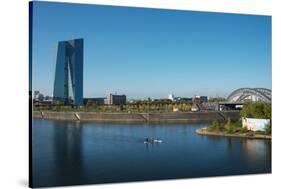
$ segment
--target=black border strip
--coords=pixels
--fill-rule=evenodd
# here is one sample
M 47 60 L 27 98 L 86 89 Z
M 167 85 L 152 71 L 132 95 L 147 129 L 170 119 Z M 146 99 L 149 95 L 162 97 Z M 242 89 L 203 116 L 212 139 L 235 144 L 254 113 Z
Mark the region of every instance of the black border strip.
M 32 188 L 33 186 L 33 180 L 32 155 L 32 46 L 33 28 L 33 2 L 29 2 L 29 125 L 28 123 L 29 127 L 28 129 L 29 137 L 28 135 L 29 141 L 28 147 L 29 151 L 29 158 L 28 156 L 29 162 L 29 187 Z

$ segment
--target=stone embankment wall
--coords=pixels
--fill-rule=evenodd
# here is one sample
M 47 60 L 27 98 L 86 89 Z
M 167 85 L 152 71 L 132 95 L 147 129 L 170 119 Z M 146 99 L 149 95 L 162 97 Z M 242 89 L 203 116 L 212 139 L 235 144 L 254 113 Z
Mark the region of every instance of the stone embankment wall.
M 40 119 L 66 120 L 81 121 L 85 121 L 108 122 L 147 122 L 180 123 L 202 121 L 227 120 L 229 118 L 234 121 L 239 119 L 239 112 L 235 111 L 215 112 L 182 112 L 160 113 L 107 113 L 85 112 L 62 112 L 40 111 L 33 111 L 33 118 Z

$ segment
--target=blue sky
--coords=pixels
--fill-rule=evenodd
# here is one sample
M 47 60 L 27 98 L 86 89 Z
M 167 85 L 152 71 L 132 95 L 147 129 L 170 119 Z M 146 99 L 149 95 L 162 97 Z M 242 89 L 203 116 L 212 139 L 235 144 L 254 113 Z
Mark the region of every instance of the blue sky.
M 58 41 L 67 40 L 75 38 L 84 38 L 84 97 L 100 97 L 112 92 L 126 94 L 128 98 L 163 98 L 172 93 L 178 96 L 206 95 L 211 96 L 226 96 L 232 91 L 241 87 L 263 87 L 271 89 L 271 16 L 262 16 L 201 12 L 137 8 L 90 5 L 41 2 L 34 2 L 33 25 L 32 88 L 41 92 L 46 95 L 52 95 L 55 71 L 56 45 Z

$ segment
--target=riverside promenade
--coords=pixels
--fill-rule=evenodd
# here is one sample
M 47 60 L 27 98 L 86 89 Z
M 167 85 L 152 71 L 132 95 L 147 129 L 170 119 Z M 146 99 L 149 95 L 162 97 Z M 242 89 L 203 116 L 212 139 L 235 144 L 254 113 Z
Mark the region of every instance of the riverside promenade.
M 33 111 L 32 117 L 36 119 L 44 119 L 59 120 L 82 121 L 105 122 L 114 122 L 137 123 L 183 123 L 198 122 L 202 121 L 203 122 L 207 122 L 217 120 L 221 120 L 221 121 L 229 119 L 235 121 L 239 119 L 239 111 L 221 111 L 199 112 L 179 112 L 157 113 L 118 113 L 84 112 L 66 112 L 44 111 Z

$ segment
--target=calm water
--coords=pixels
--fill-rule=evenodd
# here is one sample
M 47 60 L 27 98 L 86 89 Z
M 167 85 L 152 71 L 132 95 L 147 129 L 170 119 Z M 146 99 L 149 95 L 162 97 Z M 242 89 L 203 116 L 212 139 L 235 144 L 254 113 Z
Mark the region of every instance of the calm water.
M 206 125 L 202 124 L 173 124 L 157 125 L 135 124 L 111 124 L 41 120 L 33 120 L 33 146 L 33 179 L 35 187 L 42 186 L 74 185 L 81 184 L 134 181 L 145 180 L 201 177 L 212 176 L 244 174 L 259 173 L 271 173 L 271 141 L 220 137 L 202 136 L 196 134 L 195 130 Z M 158 137 L 164 141 L 160 144 L 144 144 L 143 142 L 146 137 Z

